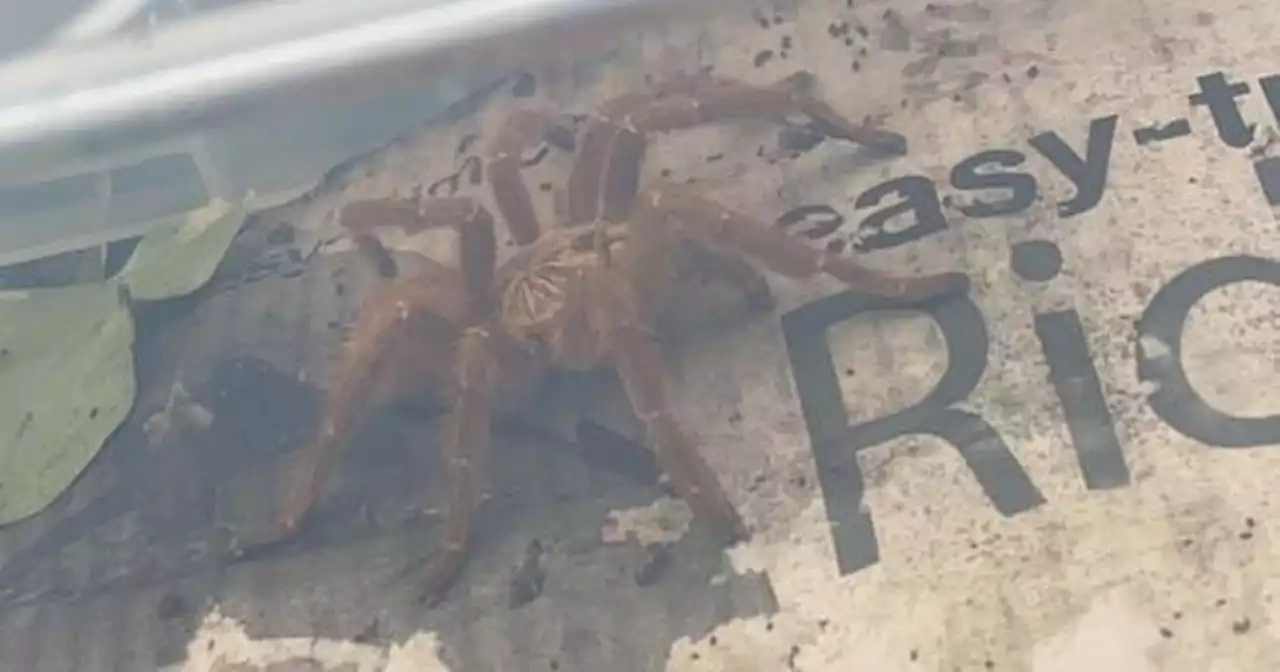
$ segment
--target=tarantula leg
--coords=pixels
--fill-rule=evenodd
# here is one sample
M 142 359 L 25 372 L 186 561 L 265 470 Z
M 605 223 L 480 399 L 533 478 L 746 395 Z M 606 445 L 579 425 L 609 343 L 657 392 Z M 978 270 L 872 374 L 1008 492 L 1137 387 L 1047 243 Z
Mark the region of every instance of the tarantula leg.
M 707 84 L 696 88 L 686 84 L 678 89 L 683 94 L 657 98 L 623 111 L 622 118 L 615 117 L 624 127 L 633 128 L 641 132 L 668 131 L 708 123 L 736 120 L 761 119 L 782 123 L 792 114 L 804 114 L 818 122 L 830 135 L 894 153 L 905 151 L 904 140 L 901 135 L 868 127 L 854 122 L 836 111 L 828 102 L 816 96 L 816 78 L 810 72 L 801 70 L 768 85 L 755 85 L 727 78 L 707 79 Z
M 712 80 L 706 72 L 679 74 L 657 85 L 653 94 L 629 92 L 604 101 L 591 117 L 583 137 L 582 148 L 574 163 L 567 183 L 566 196 L 566 224 L 570 226 L 600 220 L 618 223 L 625 219 L 638 191 L 641 165 L 646 147 L 645 135 L 630 126 L 626 119 L 632 111 L 653 103 L 655 97 L 691 95 Z
M 286 537 L 295 531 L 320 497 L 329 478 L 332 466 L 341 448 L 341 443 L 368 409 L 395 396 L 404 383 L 397 368 L 387 366 L 386 351 L 350 348 L 339 369 L 340 373 L 326 396 L 323 419 L 319 430 L 301 450 L 283 492 L 283 499 L 277 516 L 275 529 L 268 535 L 271 540 Z
M 569 176 L 566 192 L 566 224 L 571 226 L 601 220 L 617 223 L 624 221 L 637 194 L 646 142 L 643 132 L 634 128 L 628 117 L 636 110 L 644 109 L 669 96 L 686 97 L 711 84 L 737 82 L 712 78 L 705 72 L 679 74 L 655 86 L 654 93 L 629 92 L 604 101 L 590 118 L 579 153 Z
M 540 234 L 541 229 L 529 190 L 520 173 L 522 166 L 522 154 L 530 147 L 543 141 L 552 124 L 549 116 L 541 111 L 525 108 L 513 111 L 507 118 L 486 151 L 486 168 L 493 195 L 499 212 L 505 221 L 516 244 L 522 246 L 532 243 Z
M 589 122 L 566 183 L 565 198 L 565 225 L 572 226 L 596 221 L 600 214 L 602 190 L 607 181 L 605 177 L 606 170 L 613 166 L 610 158 L 614 151 L 614 146 L 622 129 L 606 119 L 593 118 Z
M 696 443 L 680 426 L 669 409 L 665 389 L 665 367 L 658 342 L 643 312 L 644 302 L 636 283 L 642 281 L 643 264 L 624 264 L 595 270 L 585 282 L 587 320 L 592 331 L 603 335 L 609 358 L 616 369 L 633 412 L 643 425 L 647 445 L 652 449 L 659 467 L 664 471 L 676 493 L 685 500 L 698 518 L 705 521 L 731 543 L 748 537 L 748 531 L 738 512 L 722 486 L 716 473 L 700 454 Z
M 441 546 L 430 558 L 423 576 L 422 599 L 433 603 L 440 600 L 456 580 L 467 556 L 472 532 L 473 515 L 480 498 L 480 471 L 484 466 L 490 441 L 491 408 L 499 381 L 498 361 L 490 343 L 491 335 L 484 328 L 471 328 L 465 332 L 459 344 L 456 374 L 457 396 L 445 424 L 441 453 L 445 473 L 449 481 L 449 491 L 444 521 L 444 538 Z
M 749 533 L 737 510 L 722 486 L 716 473 L 699 453 L 696 444 L 676 421 L 667 405 L 664 388 L 664 367 L 656 340 L 650 331 L 637 325 L 626 325 L 613 329 L 611 336 L 612 359 L 634 412 L 643 425 L 647 442 L 674 489 L 689 505 L 697 517 L 707 522 L 731 544 L 749 537 Z
M 591 221 L 601 211 L 604 221 L 622 222 L 634 204 L 647 145 L 646 135 L 651 132 L 664 132 L 717 122 L 756 119 L 785 123 L 788 116 L 799 113 L 809 116 L 827 135 L 848 140 L 894 154 L 906 153 L 905 138 L 899 134 L 856 123 L 840 114 L 827 102 L 815 96 L 815 77 L 806 71 L 800 71 L 769 85 L 753 85 L 739 80 L 712 76 L 706 73 L 676 77 L 658 86 L 655 95 L 624 94 L 602 104 L 588 131 L 584 149 L 574 169 L 582 183 L 571 189 L 569 202 L 578 222 Z
M 407 231 L 419 228 L 422 222 L 417 215 L 417 199 L 401 199 L 392 198 L 349 202 L 340 213 L 340 223 L 351 235 L 359 251 L 370 261 L 384 278 L 395 278 L 399 272 L 394 257 L 375 234 L 376 229 L 386 227 L 397 227 Z
M 816 250 L 776 228 L 681 188 L 666 186 L 648 191 L 642 200 L 638 219 L 644 219 L 647 225 L 673 226 L 683 235 L 709 247 L 741 254 L 755 259 L 774 272 L 796 279 L 808 279 L 821 274 L 827 274 L 857 289 L 888 298 L 923 300 L 968 291 L 968 279 L 963 273 L 944 273 L 909 277 L 895 276 L 868 268 L 847 257 Z
M 907 151 L 907 140 L 902 134 L 861 124 L 856 124 L 837 112 L 828 102 L 821 100 L 810 100 L 802 102 L 802 110 L 815 121 L 820 131 L 829 136 L 854 142 L 891 155 L 905 155 Z
M 362 308 L 358 320 L 349 333 L 325 396 L 321 426 L 300 452 L 285 488 L 275 529 L 268 534 L 267 542 L 283 538 L 294 531 L 321 494 L 341 444 L 369 410 L 431 380 L 447 376 L 452 344 L 459 338 L 460 326 L 470 319 L 461 282 L 451 271 L 428 279 L 402 278 L 374 295 Z
M 344 207 L 341 217 L 343 226 L 351 232 L 359 247 L 380 261 L 391 257 L 373 233 L 378 228 L 397 227 L 410 234 L 436 228 L 452 228 L 458 232 L 458 261 L 465 280 L 469 298 L 477 312 L 484 312 L 490 299 L 496 263 L 496 242 L 493 217 L 486 208 L 473 198 L 459 196 L 423 199 L 415 198 L 394 198 L 353 201 Z
M 700 268 L 707 276 L 721 279 L 741 293 L 749 309 L 761 311 L 772 311 L 776 306 L 776 299 L 766 277 L 754 266 L 740 256 L 714 250 L 701 245 L 691 245 L 693 257 Z

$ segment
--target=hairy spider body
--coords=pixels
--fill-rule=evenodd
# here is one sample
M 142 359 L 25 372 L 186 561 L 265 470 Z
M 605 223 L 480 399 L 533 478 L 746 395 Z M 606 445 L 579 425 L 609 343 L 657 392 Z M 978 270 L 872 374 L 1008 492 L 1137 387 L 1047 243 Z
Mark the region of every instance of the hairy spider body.
M 767 282 L 751 261 L 785 277 L 805 279 L 826 275 L 881 296 L 931 298 L 966 290 L 964 274 L 948 273 L 906 278 L 870 270 L 847 258 L 818 251 L 759 221 L 674 184 L 640 189 L 639 178 L 646 134 L 730 119 L 762 118 L 781 122 L 792 113 L 804 113 L 842 138 L 883 144 L 885 134 L 856 126 L 812 95 L 812 76 L 799 73 L 763 88 L 703 74 L 674 78 L 653 95 L 627 94 L 606 102 L 589 120 L 567 183 L 564 221 L 551 230 L 542 228 L 519 172 L 521 151 L 540 142 L 551 126 L 548 114 L 528 109 L 513 111 L 488 148 L 486 166 L 496 205 L 519 249 L 509 260 L 497 265 L 494 219 L 485 207 L 468 197 L 386 199 L 352 202 L 343 211 L 343 223 L 363 249 L 377 249 L 376 228 L 396 225 L 411 231 L 450 226 L 459 234 L 458 267 L 398 278 L 372 295 L 361 308 L 327 392 L 322 426 L 298 462 L 297 482 L 288 489 L 275 539 L 291 532 L 317 499 L 340 441 L 374 405 L 411 392 L 428 391 L 444 396 L 450 408 L 444 427 L 442 458 L 450 484 L 442 544 L 426 569 L 424 596 L 438 599 L 459 575 L 470 540 L 472 515 L 480 497 L 478 473 L 485 461 L 493 409 L 526 393 L 551 368 L 582 370 L 612 365 L 660 467 L 696 515 L 731 541 L 746 538 L 747 528 L 715 474 L 667 406 L 664 367 L 655 329 L 664 301 L 677 289 L 677 253 L 692 253 L 706 274 L 724 279 L 758 307 L 773 305 Z
M 608 358 L 608 331 L 611 327 L 608 317 L 593 308 L 603 301 L 636 302 L 625 289 L 610 287 L 610 261 L 628 254 L 626 225 L 604 225 L 598 228 L 554 230 L 529 249 L 529 258 L 515 257 L 498 272 L 500 293 L 500 321 L 511 335 L 532 351 L 544 351 L 554 366 L 580 371 L 595 368 Z M 649 272 L 649 294 L 660 294 L 654 291 L 668 279 L 655 265 Z M 650 304 L 646 302 L 630 308 L 641 321 L 650 318 Z

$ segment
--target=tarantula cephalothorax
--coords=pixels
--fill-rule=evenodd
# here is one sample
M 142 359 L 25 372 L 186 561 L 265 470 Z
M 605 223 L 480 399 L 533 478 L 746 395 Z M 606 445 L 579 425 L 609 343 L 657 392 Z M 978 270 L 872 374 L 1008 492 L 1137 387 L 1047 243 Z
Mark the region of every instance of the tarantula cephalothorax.
M 802 72 L 764 87 L 702 74 L 673 79 L 657 95 L 627 94 L 604 103 L 588 121 L 565 189 L 565 219 L 556 228 L 542 229 L 519 171 L 521 153 L 542 141 L 550 129 L 551 115 L 528 109 L 514 111 L 489 146 L 485 166 L 496 205 L 519 248 L 511 259 L 498 266 L 493 216 L 480 203 L 466 197 L 384 199 L 350 203 L 343 212 L 344 224 L 362 245 L 377 246 L 372 229 L 393 224 L 417 232 L 430 227 L 453 227 L 459 235 L 459 268 L 397 278 L 368 299 L 360 311 L 327 394 L 322 428 L 301 454 L 297 482 L 287 492 L 275 538 L 289 534 L 319 496 L 339 442 L 374 404 L 423 388 L 444 393 L 450 403 L 442 449 L 444 470 L 450 482 L 442 546 L 427 564 L 424 597 L 437 598 L 452 584 L 466 558 L 494 405 L 513 398 L 550 367 L 584 369 L 607 363 L 616 368 L 627 398 L 645 429 L 645 439 L 676 492 L 704 519 L 732 540 L 745 538 L 748 531 L 718 479 L 666 405 L 662 357 L 653 329 L 661 301 L 674 289 L 674 251 L 696 250 L 706 269 L 758 301 L 772 299 L 766 281 L 749 259 L 776 273 L 800 280 L 826 274 L 855 287 L 881 296 L 926 298 L 964 291 L 968 283 L 961 273 L 896 278 L 865 268 L 846 258 L 822 253 L 768 225 L 695 194 L 689 188 L 663 185 L 640 190 L 639 178 L 646 134 L 725 120 L 754 118 L 783 122 L 788 115 L 804 114 L 849 140 L 875 142 L 877 133 L 846 121 L 812 93 L 812 76 Z

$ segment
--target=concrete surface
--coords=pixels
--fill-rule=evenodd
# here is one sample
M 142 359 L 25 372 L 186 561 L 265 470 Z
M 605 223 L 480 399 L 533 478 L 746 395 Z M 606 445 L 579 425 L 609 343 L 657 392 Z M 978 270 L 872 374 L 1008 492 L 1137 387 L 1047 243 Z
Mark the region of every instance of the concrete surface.
M 652 77 L 709 63 L 725 74 L 763 83 L 807 67 L 839 109 L 870 117 L 910 139 L 906 158 L 874 157 L 836 141 L 780 154 L 776 126 L 746 123 L 679 134 L 653 145 L 645 179 L 689 180 L 766 222 L 797 206 L 826 204 L 844 224 L 819 236 L 820 223 L 796 227 L 816 245 L 860 248 L 867 264 L 906 273 L 956 269 L 971 278 L 970 298 L 905 310 L 841 292 L 835 284 L 776 281 L 778 315 L 730 324 L 670 349 L 672 394 L 755 531 L 752 541 L 719 554 L 696 524 L 684 533 L 649 475 L 581 458 L 578 447 L 513 431 L 496 446 L 480 549 L 456 599 L 431 612 L 408 601 L 409 569 L 434 542 L 430 504 L 439 498 L 428 416 L 421 408 L 389 412 L 357 441 L 313 528 L 293 547 L 228 563 L 235 541 L 269 519 L 276 471 L 315 421 L 315 394 L 343 325 L 377 280 L 335 236 L 334 210 L 347 199 L 407 190 L 458 171 L 463 136 L 490 133 L 513 96 L 498 92 L 474 114 L 428 130 L 352 169 L 332 191 L 261 216 L 246 230 L 211 289 L 193 303 L 153 308 L 151 335 L 138 351 L 146 391 L 134 420 L 54 512 L 0 535 L 0 669 L 45 670 L 762 670 L 1254 671 L 1280 667 L 1275 478 L 1280 473 L 1275 286 L 1280 242 L 1272 207 L 1280 195 L 1272 137 L 1280 121 L 1279 8 L 1264 2 L 977 0 L 966 2 L 796 0 L 621 45 L 601 73 L 552 66 L 538 71 L 536 96 L 576 112 Z M 606 378 L 563 385 L 535 413 L 559 431 L 581 417 L 633 434 L 615 386 Z M 648 516 L 677 531 L 666 573 L 640 586 L 634 572 L 649 561 L 638 544 L 611 544 L 618 523 Z M 215 418 L 210 427 L 146 436 L 141 425 L 165 408 L 175 381 Z M 510 579 L 533 539 L 543 545 L 546 577 L 539 597 L 513 608 Z M 413 248 L 446 259 L 445 237 L 390 239 L 409 262 Z M 564 158 L 555 154 L 528 174 L 533 185 L 563 179 Z M 978 164 L 1001 162 L 1020 177 L 988 175 Z M 1215 86 L 1238 91 L 1232 106 Z M 900 216 L 876 216 L 903 202 Z

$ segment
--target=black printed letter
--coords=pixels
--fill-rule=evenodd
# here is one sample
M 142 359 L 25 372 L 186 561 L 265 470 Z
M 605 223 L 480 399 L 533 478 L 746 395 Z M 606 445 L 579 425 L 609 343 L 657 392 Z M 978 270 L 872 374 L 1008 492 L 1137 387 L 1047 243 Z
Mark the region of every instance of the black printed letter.
M 945 229 L 947 225 L 935 186 L 929 178 L 918 175 L 909 175 L 881 183 L 861 194 L 855 202 L 855 208 L 861 209 L 878 205 L 889 195 L 894 194 L 901 196 L 903 200 L 867 216 L 858 226 L 862 238 L 857 248 L 863 251 L 896 247 Z M 915 222 L 897 231 L 888 230 L 889 219 L 910 211 L 914 213 Z
M 1189 96 L 1190 103 L 1194 105 L 1203 105 L 1208 108 L 1221 140 L 1231 147 L 1238 148 L 1246 147 L 1253 140 L 1255 125 L 1246 125 L 1236 100 L 1237 97 L 1249 94 L 1250 88 L 1247 83 L 1241 82 L 1229 84 L 1221 71 L 1198 77 L 1200 92 Z
M 863 478 L 857 464 L 857 453 L 901 436 L 924 433 L 935 436 L 956 447 L 996 509 L 1007 517 L 1040 505 L 1045 500 L 1000 436 L 980 415 L 950 406 L 967 398 L 979 382 L 987 363 L 988 337 L 980 312 L 967 295 L 942 302 L 908 304 L 846 291 L 803 306 L 783 316 L 784 337 L 813 450 L 825 504 L 830 517 L 840 573 L 851 574 L 878 561 L 878 544 L 872 520 L 861 508 L 864 491 Z M 829 327 L 863 314 L 906 308 L 928 312 L 941 328 L 949 354 L 949 366 L 935 388 L 918 404 L 888 416 L 850 427 L 827 338 Z
M 1280 75 L 1271 75 L 1261 79 L 1260 84 L 1265 97 L 1276 121 L 1280 124 Z
M 951 172 L 951 182 L 954 187 L 963 190 L 974 190 L 1002 188 L 1011 191 L 1010 196 L 1003 201 L 987 202 L 976 200 L 971 204 L 961 207 L 960 211 L 967 216 L 978 218 L 1015 214 L 1029 208 L 1037 196 L 1037 182 L 1029 173 L 996 171 L 990 170 L 979 172 L 980 168 L 989 167 L 1009 168 L 1019 166 L 1027 160 L 1023 153 L 1011 150 L 991 150 L 978 153 L 958 163 Z
M 1063 408 L 1067 424 L 1086 485 L 1091 490 L 1124 487 L 1130 482 L 1129 470 L 1115 430 L 1113 418 L 1104 397 L 1099 377 L 1090 355 L 1079 316 L 1074 309 L 1034 315 L 1035 329 L 1050 369 L 1050 379 Z
M 1153 411 L 1175 430 L 1188 437 L 1212 446 L 1229 448 L 1262 446 L 1280 443 L 1280 415 L 1257 418 L 1237 417 L 1213 408 L 1204 402 L 1190 383 L 1182 364 L 1182 339 L 1185 323 L 1193 307 L 1202 297 L 1219 288 L 1240 282 L 1253 281 L 1280 287 L 1280 264 L 1267 259 L 1249 256 L 1232 256 L 1205 261 L 1184 271 L 1159 290 L 1152 299 L 1138 324 L 1139 336 L 1136 355 L 1139 379 L 1156 381 L 1158 387 L 1149 399 Z
M 1077 188 L 1077 194 L 1070 200 L 1059 204 L 1058 209 L 1060 217 L 1068 217 L 1088 211 L 1100 202 L 1106 184 L 1117 119 L 1117 114 L 1091 120 L 1086 143 L 1086 152 L 1083 160 L 1054 132 L 1050 131 L 1033 136 L 1028 142 L 1050 161 Z

